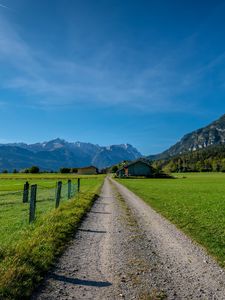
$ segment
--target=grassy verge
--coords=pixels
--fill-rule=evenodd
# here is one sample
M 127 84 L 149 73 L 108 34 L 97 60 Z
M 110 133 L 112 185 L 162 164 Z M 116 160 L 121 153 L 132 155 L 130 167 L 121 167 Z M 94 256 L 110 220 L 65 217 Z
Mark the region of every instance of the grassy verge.
M 17 174 L 9 173 L 5 173 L 7 174 L 1 173 L 0 176 L 0 180 L 24 180 L 22 181 L 31 180 L 44 180 L 48 179 L 53 180 L 58 179 L 69 179 L 73 178 L 74 179 L 79 178 L 83 179 L 94 178 L 103 178 L 105 177 L 104 173 L 103 175 L 79 175 L 76 173 L 40 173 L 36 174 L 28 173 L 15 173 Z
M 145 179 L 139 180 L 123 179 L 117 180 L 143 199 L 147 203 L 175 224 L 191 237 L 206 248 L 208 252 L 216 258 L 222 267 L 225 267 L 225 174 L 220 173 L 202 174 L 180 174 L 177 179 Z
M 9 243 L 4 246 L 4 251 L 0 252 L 0 299 L 28 299 L 32 291 L 40 282 L 47 270 L 51 267 L 54 262 L 56 257 L 61 253 L 65 246 L 67 241 L 70 239 L 85 213 L 89 210 L 100 189 L 101 185 L 103 181 L 103 177 L 89 182 L 90 185 L 80 193 L 78 197 L 63 203 L 57 210 L 53 209 L 42 215 L 33 225 L 18 227 L 14 234 L 20 236 L 16 243 Z
M 24 230 L 29 226 L 28 222 L 29 216 L 29 203 L 22 203 L 22 192 L 24 181 L 23 179 L 2 179 L 0 175 L 0 262 L 1 260 L 1 253 L 6 253 L 9 248 L 14 248 L 22 237 Z M 55 185 L 58 178 L 44 179 L 39 179 L 35 176 L 29 178 L 29 184 L 38 184 L 36 211 L 36 219 L 38 220 L 55 208 Z M 92 191 L 99 182 L 102 182 L 103 177 L 93 176 L 95 177 L 83 177 L 81 180 L 81 184 L 80 188 L 82 193 L 88 193 Z M 67 195 L 68 188 L 66 184 L 67 180 L 63 180 L 61 204 L 68 202 Z M 72 178 L 72 183 L 77 183 L 76 179 Z

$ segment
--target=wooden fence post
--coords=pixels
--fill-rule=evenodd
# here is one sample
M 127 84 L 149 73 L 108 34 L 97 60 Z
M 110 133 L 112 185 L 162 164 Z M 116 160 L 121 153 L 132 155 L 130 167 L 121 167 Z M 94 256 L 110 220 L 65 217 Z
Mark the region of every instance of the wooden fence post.
M 78 192 L 80 192 L 80 178 L 78 178 L 77 183 Z
M 29 184 L 27 181 L 24 185 L 23 194 L 23 203 L 27 203 L 28 202 L 29 192 Z
M 55 208 L 58 208 L 60 203 L 61 193 L 62 185 L 62 181 L 58 181 L 57 185 L 56 198 Z
M 71 181 L 69 178 L 68 183 L 68 199 L 72 198 L 71 197 Z
M 31 185 L 30 203 L 29 219 L 29 223 L 33 222 L 35 219 L 36 202 L 37 188 L 37 184 L 33 185 Z

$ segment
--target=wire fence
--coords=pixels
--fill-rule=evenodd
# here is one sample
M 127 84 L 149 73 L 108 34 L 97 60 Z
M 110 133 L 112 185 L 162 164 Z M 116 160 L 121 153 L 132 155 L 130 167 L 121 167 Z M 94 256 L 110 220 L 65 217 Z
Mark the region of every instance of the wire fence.
M 15 220 L 16 219 L 26 223 L 31 223 L 37 219 L 41 215 L 55 208 L 56 209 L 64 202 L 74 197 L 79 192 L 80 188 L 80 179 L 78 178 L 76 182 L 72 181 L 70 179 L 66 182 L 59 181 L 54 184 L 53 182 L 48 186 L 40 184 L 32 184 L 27 181 L 24 185 L 23 190 L 13 191 L 9 191 L 5 190 L 0 192 L 0 206 L 1 214 L 0 218 L 5 215 L 9 224 L 11 219 Z
M 33 178 L 26 182 L 22 180 L 18 184 L 14 181 L 4 180 L 0 181 L 0 262 L 3 257 L 2 255 L 8 248 L 13 249 L 21 238 L 27 234 L 27 230 L 32 229 L 32 225 L 39 221 L 42 222 L 42 218 L 46 216 L 50 212 L 57 209 L 62 205 L 79 194 L 80 188 L 80 179 L 78 178 L 70 180 L 64 179 L 33 179 Z M 86 183 L 82 183 L 82 188 L 87 185 Z

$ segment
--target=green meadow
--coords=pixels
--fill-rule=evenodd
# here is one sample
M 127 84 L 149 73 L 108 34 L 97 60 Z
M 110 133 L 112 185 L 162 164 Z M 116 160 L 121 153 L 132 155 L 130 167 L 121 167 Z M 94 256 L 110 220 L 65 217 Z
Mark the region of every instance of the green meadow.
M 118 179 L 118 181 L 142 198 L 148 204 L 176 225 L 194 240 L 207 249 L 208 253 L 215 257 L 222 266 L 225 266 L 225 173 L 186 173 L 184 174 L 175 174 L 176 179 Z
M 80 180 L 80 193 L 77 192 L 77 176 L 70 174 L 2 174 L 0 177 L 0 299 L 24 299 L 28 298 L 32 290 L 40 281 L 42 277 L 52 264 L 57 256 L 61 253 L 67 241 L 73 233 L 86 211 L 90 208 L 93 201 L 98 193 L 103 182 L 104 176 L 100 175 L 96 176 L 79 176 Z M 33 224 L 29 224 L 29 203 L 22 203 L 22 195 L 23 185 L 27 181 L 31 184 L 37 184 L 36 220 Z M 55 187 L 58 180 L 63 181 L 62 196 L 59 208 L 55 210 Z M 67 184 L 68 178 L 72 180 L 75 196 L 71 199 L 67 200 Z

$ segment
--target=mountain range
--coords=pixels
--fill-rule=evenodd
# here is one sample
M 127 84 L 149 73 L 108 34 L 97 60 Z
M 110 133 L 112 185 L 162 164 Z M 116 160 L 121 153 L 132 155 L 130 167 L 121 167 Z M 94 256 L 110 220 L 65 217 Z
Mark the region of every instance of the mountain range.
M 183 136 L 181 140 L 167 150 L 161 153 L 156 155 L 152 155 L 148 156 L 149 159 L 154 160 L 164 159 L 168 159 L 175 156 L 190 152 L 193 152 L 197 150 L 203 149 L 214 146 L 221 145 L 225 145 L 225 114 L 217 120 L 213 122 L 207 126 L 194 131 Z
M 31 144 L 21 143 L 0 144 L 0 170 L 6 169 L 10 171 L 14 169 L 20 170 L 36 164 L 42 170 L 53 170 L 55 171 L 62 167 L 81 167 L 90 165 L 94 165 L 100 169 L 110 166 L 124 160 L 133 160 L 142 156 L 140 152 L 130 144 L 113 145 L 105 147 L 88 143 L 76 142 L 72 143 L 59 138 L 47 142 Z
M 20 170 L 35 165 L 39 166 L 41 170 L 53 170 L 55 171 L 62 167 L 81 167 L 89 165 L 93 165 L 101 169 L 118 163 L 124 160 L 133 160 L 143 156 L 140 152 L 130 144 L 124 144 L 107 146 L 105 147 L 89 143 L 77 142 L 68 142 L 62 139 L 58 138 L 53 140 L 41 143 L 30 144 L 22 143 L 18 143 L 0 144 L 0 170 L 6 169 L 10 171 L 14 169 Z M 159 154 L 147 156 L 148 159 L 153 160 L 167 160 L 174 157 L 199 150 L 208 148 L 212 149 L 212 146 L 225 145 L 225 114 L 218 119 L 205 127 L 204 127 L 187 134 L 181 138 L 181 140 L 167 150 Z

